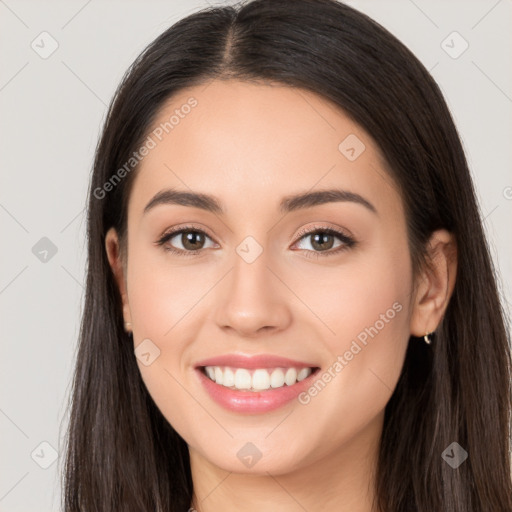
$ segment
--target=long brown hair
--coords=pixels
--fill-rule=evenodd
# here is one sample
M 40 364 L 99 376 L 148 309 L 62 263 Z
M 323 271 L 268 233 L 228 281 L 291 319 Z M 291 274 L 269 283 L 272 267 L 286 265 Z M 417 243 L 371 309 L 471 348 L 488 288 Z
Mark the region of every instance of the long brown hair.
M 433 230 L 445 228 L 456 236 L 458 252 L 457 278 L 454 291 L 431 348 L 411 338 L 400 378 L 386 409 L 378 463 L 377 504 L 383 512 L 511 512 L 512 496 L 510 457 L 511 361 L 508 327 L 466 159 L 454 123 L 437 84 L 416 57 L 382 26 L 354 9 L 333 0 L 258 0 L 240 5 L 205 9 L 180 20 L 149 45 L 127 71 L 110 105 L 96 153 L 88 200 L 88 263 L 85 300 L 73 386 L 64 476 L 63 502 L 65 512 L 187 511 L 193 492 L 187 445 L 162 416 L 143 384 L 133 351 L 133 342 L 124 331 L 120 296 L 107 260 L 104 244 L 106 231 L 113 225 L 124 241 L 126 234 L 127 204 L 136 167 L 106 193 L 104 186 L 140 145 L 160 108 L 176 91 L 214 79 L 233 78 L 241 80 L 272 81 L 313 91 L 338 105 L 373 137 L 384 155 L 392 178 L 401 192 L 406 212 L 409 245 L 415 273 L 425 265 L 426 244 Z M 467 451 L 468 459 L 455 469 L 444 461 L 441 453 L 455 441 Z

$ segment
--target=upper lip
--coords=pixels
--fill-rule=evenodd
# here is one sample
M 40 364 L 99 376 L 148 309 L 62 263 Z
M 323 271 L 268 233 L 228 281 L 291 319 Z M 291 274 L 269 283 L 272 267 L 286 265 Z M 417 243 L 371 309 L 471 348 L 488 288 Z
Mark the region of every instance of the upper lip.
M 227 366 L 231 367 L 252 369 L 263 368 L 289 367 L 298 368 L 316 368 L 315 364 L 308 363 L 270 354 L 247 355 L 241 354 L 225 354 L 200 361 L 195 365 L 196 367 L 215 366 Z

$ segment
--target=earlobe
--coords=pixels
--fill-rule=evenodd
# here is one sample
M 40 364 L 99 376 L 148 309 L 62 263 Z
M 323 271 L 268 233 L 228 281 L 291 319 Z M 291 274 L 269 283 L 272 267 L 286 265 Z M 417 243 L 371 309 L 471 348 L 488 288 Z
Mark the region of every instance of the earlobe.
M 131 328 L 131 317 L 129 308 L 123 264 L 121 255 L 119 239 L 115 228 L 110 228 L 105 237 L 105 248 L 107 255 L 107 257 L 121 296 L 123 304 L 123 313 L 125 326 L 128 324 Z
M 438 230 L 432 234 L 428 246 L 428 256 L 430 264 L 418 277 L 419 281 L 413 306 L 410 328 L 412 336 L 422 337 L 427 333 L 434 332 L 440 323 L 448 305 L 455 285 L 457 266 L 457 254 L 456 241 L 454 235 L 446 230 Z

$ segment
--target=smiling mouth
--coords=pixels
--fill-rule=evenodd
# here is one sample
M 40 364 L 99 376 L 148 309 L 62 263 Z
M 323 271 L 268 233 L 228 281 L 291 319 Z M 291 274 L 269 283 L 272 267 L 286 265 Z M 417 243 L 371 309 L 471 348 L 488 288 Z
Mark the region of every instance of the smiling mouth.
M 291 367 L 260 368 L 250 369 L 224 366 L 203 366 L 199 369 L 204 375 L 217 384 L 232 390 L 252 392 L 259 392 L 271 389 L 277 389 L 285 387 L 289 387 L 305 379 L 318 371 L 318 367 L 295 368 Z

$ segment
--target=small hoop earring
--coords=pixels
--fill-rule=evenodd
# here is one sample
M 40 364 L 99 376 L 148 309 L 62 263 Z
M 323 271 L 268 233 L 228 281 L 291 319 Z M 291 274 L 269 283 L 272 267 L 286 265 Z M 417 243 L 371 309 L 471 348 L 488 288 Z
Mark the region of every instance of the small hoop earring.
M 432 341 L 431 336 L 433 333 L 433 332 L 431 333 L 426 333 L 424 336 L 424 340 L 426 344 L 430 345 Z

